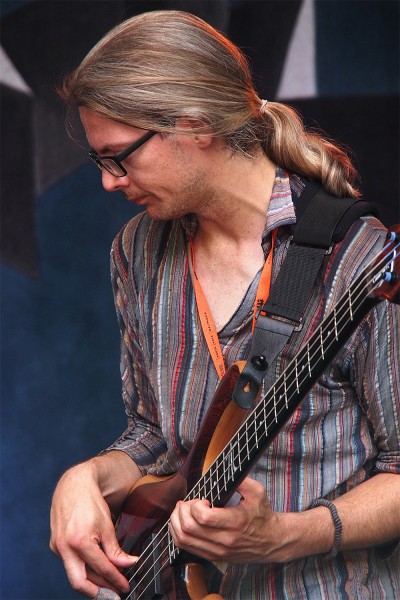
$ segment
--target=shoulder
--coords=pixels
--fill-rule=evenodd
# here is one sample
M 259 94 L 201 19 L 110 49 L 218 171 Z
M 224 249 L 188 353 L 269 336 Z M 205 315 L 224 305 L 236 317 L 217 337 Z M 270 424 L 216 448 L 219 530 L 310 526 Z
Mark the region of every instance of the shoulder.
M 366 215 L 356 219 L 349 229 L 341 244 L 339 244 L 340 253 L 344 254 L 351 253 L 355 259 L 355 263 L 361 266 L 379 252 L 384 244 L 387 233 L 387 229 L 374 215 Z
M 147 271 L 150 264 L 158 263 L 165 252 L 170 237 L 179 235 L 182 227 L 179 221 L 157 221 L 149 218 L 147 214 L 144 212 L 137 215 L 124 225 L 114 239 L 111 250 L 111 257 L 115 264 L 118 265 L 118 270 L 123 272 L 127 276 L 130 269 L 139 270 L 144 275 Z
M 367 215 L 357 218 L 352 224 L 341 242 L 337 243 L 328 259 L 328 266 L 326 273 L 325 282 L 328 288 L 334 287 L 337 291 L 342 293 L 346 291 L 351 283 L 360 273 L 364 271 L 368 264 L 372 262 L 382 249 L 384 245 L 387 233 L 386 227 L 374 215 Z

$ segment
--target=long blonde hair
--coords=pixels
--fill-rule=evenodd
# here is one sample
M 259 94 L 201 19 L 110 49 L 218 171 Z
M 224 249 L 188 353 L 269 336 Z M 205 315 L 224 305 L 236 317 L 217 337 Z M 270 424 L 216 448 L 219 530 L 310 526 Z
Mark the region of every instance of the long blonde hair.
M 283 168 L 322 182 L 328 191 L 338 196 L 359 196 L 354 186 L 357 174 L 347 154 L 336 145 L 316 133 L 306 130 L 300 117 L 294 109 L 277 102 L 262 103 L 255 90 L 247 60 L 238 48 L 222 34 L 199 18 L 186 12 L 165 10 L 144 13 L 123 22 L 108 33 L 87 55 L 77 69 L 66 78 L 58 92 L 69 106 L 84 106 L 105 117 L 124 124 L 161 132 L 177 132 L 177 119 L 185 117 L 208 128 L 214 136 L 223 138 L 228 147 L 250 156 L 262 147 L 269 158 Z

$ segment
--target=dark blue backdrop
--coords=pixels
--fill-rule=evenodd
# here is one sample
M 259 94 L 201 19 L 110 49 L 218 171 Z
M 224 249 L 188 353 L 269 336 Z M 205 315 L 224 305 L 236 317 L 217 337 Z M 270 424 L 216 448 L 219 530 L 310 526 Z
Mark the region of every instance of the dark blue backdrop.
M 2 0 L 1 42 L 14 68 L 26 83 L 27 91 L 2 79 L 2 132 L 1 401 L 1 599 L 6 600 L 68 600 L 78 597 L 69 588 L 61 563 L 48 550 L 50 497 L 59 476 L 67 467 L 98 452 L 118 435 L 125 424 L 120 392 L 119 369 L 119 340 L 108 272 L 109 249 L 115 233 L 136 211 L 117 194 L 109 195 L 102 190 L 98 172 L 65 135 L 62 108 L 53 90 L 57 79 L 76 64 L 99 37 L 115 23 L 135 13 L 154 8 L 183 8 L 196 12 L 229 33 L 251 58 L 261 97 L 274 98 L 285 63 L 286 54 L 302 2 L 235 0 L 157 2 L 44 0 L 28 1 Z M 291 98 L 290 103 L 300 108 L 311 124 L 319 123 L 325 131 L 353 149 L 367 199 L 380 203 L 385 224 L 399 220 L 398 179 L 398 55 L 399 2 L 395 1 L 319 1 L 315 3 L 317 97 Z
M 61 472 L 73 463 L 84 460 L 112 441 L 125 426 L 120 397 L 118 345 L 119 341 L 108 274 L 108 250 L 115 232 L 135 213 L 134 209 L 119 197 L 107 195 L 101 188 L 97 170 L 88 165 L 61 181 L 37 199 L 37 226 L 40 255 L 40 277 L 32 279 L 17 271 L 3 265 L 2 337 L 6 345 L 3 357 L 2 382 L 2 582 L 2 599 L 50 599 L 75 597 L 65 584 L 65 578 L 61 564 L 48 550 L 48 512 L 52 490 Z

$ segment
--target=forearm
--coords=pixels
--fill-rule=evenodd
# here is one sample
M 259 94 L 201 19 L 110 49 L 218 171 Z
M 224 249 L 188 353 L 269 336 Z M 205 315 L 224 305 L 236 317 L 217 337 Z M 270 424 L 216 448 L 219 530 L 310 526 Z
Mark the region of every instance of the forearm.
M 50 548 L 63 560 L 69 580 L 75 590 L 92 598 L 96 596 L 99 586 L 125 592 L 129 591 L 129 584 L 120 570 L 133 565 L 135 558 L 128 555 L 119 547 L 110 513 L 118 510 L 140 473 L 133 461 L 121 452 L 110 452 L 81 463 L 69 469 L 61 478 L 54 493 L 51 511 L 51 531 Z
M 379 545 L 400 537 L 400 475 L 380 473 L 342 496 L 334 500 L 342 525 L 342 538 L 340 550 L 348 550 Z M 280 516 L 286 534 L 284 538 L 286 540 L 281 550 L 284 555 L 283 561 L 313 554 L 321 554 L 329 551 L 333 546 L 335 530 L 331 513 L 327 508 L 320 506 L 301 513 L 290 513 Z
M 380 473 L 355 488 L 335 501 L 343 526 L 342 539 L 342 549 L 347 550 L 381 544 L 400 537 L 400 475 L 385 473 Z

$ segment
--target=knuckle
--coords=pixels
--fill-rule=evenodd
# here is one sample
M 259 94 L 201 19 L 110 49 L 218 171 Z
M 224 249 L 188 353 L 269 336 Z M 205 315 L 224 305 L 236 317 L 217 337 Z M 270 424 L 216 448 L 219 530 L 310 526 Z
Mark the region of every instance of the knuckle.
M 205 513 L 200 513 L 196 518 L 198 524 L 203 527 L 206 527 L 211 525 L 213 521 L 211 514 Z
M 71 587 L 75 592 L 80 593 L 84 593 L 84 587 L 82 584 L 81 580 L 72 576 L 70 576 L 69 582 Z
M 66 546 L 63 542 L 63 539 L 59 536 L 55 537 L 52 537 L 50 541 L 50 549 L 56 554 L 60 556 L 62 555 Z
M 183 525 L 180 531 L 177 535 L 179 541 L 183 542 L 189 538 L 192 534 L 193 533 L 193 529 L 191 526 L 187 525 Z

